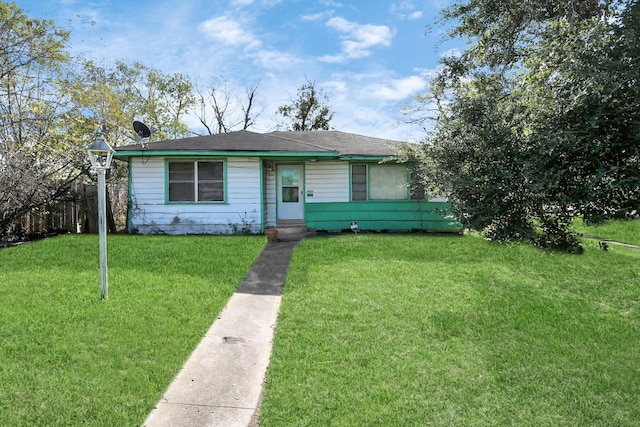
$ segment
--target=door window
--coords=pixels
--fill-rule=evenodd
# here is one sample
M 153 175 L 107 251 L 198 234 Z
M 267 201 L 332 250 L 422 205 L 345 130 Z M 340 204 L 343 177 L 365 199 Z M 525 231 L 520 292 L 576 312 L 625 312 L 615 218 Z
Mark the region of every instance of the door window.
M 298 168 L 283 168 L 281 176 L 282 176 L 282 203 L 297 203 L 299 200 L 299 172 Z

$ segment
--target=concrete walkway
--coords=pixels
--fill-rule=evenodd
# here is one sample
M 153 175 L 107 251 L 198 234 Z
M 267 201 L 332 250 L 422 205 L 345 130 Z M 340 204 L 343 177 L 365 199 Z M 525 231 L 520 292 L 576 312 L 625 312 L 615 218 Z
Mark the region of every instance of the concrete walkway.
M 227 427 L 256 425 L 265 377 L 269 361 L 282 292 L 291 255 L 298 242 L 272 242 L 266 246 L 230 300 L 191 355 L 160 401 L 143 424 L 148 427 L 163 426 L 222 426 Z

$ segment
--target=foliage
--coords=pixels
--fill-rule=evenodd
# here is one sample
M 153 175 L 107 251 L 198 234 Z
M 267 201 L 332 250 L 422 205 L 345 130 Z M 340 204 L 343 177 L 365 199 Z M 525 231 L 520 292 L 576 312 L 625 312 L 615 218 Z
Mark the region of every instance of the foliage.
M 0 341 L 0 384 L 0 426 L 40 425 L 77 425 L 126 426 L 141 425 L 243 278 L 265 244 L 263 238 L 244 236 L 109 236 L 109 300 L 100 301 L 98 237 L 94 235 L 67 235 L 0 250 Z
M 327 104 L 328 100 L 328 95 L 324 94 L 322 90 L 316 88 L 315 82 L 312 82 L 307 79 L 307 83 L 302 85 L 298 90 L 298 98 L 294 100 L 292 99 L 290 104 L 278 107 L 277 113 L 291 122 L 285 125 L 285 130 L 300 131 L 329 130 L 330 126 L 330 122 L 333 117 L 333 113 Z
M 291 425 L 374 426 L 461 426 L 506 425 L 539 426 L 604 426 L 639 425 L 640 419 L 636 404 L 640 396 L 640 292 L 639 251 L 611 246 L 609 252 L 599 250 L 595 242 L 585 242 L 586 250 L 583 256 L 537 250 L 526 244 L 495 245 L 471 233 L 466 236 L 400 236 L 366 235 L 304 240 L 294 251 L 282 300 L 259 423 L 261 427 Z
M 61 73 L 69 58 L 66 48 L 68 35 L 66 31 L 55 28 L 52 21 L 32 19 L 26 16 L 15 4 L 2 2 L 0 6 L 0 234 L 4 233 L 16 220 L 29 211 L 42 207 L 50 201 L 66 198 L 70 184 L 79 175 L 77 159 L 69 152 L 64 135 L 59 132 L 60 110 L 65 108 L 64 101 L 57 96 L 53 79 Z
M 132 122 L 137 119 L 156 130 L 153 138 L 166 139 L 185 137 L 190 134 L 186 124 L 181 120 L 195 103 L 190 80 L 184 75 L 179 73 L 166 75 L 157 70 L 149 68 L 138 62 L 130 64 L 117 60 L 113 66 L 97 64 L 95 61 L 87 60 L 60 81 L 60 92 L 70 99 L 74 107 L 69 113 L 71 119 L 68 123 L 80 125 L 77 133 L 84 134 L 95 132 L 98 128 L 113 147 L 135 142 L 137 137 L 132 128 Z M 74 133 L 73 125 L 66 132 Z
M 13 3 L 0 3 L 0 157 L 0 234 L 19 232 L 21 220 L 25 214 L 34 210 L 44 210 L 50 202 L 82 199 L 81 195 L 74 193 L 72 184 L 78 179 L 89 180 L 93 178 L 90 172 L 85 147 L 98 132 L 102 132 L 112 147 L 133 142 L 137 139 L 131 126 L 134 119 L 143 120 L 148 125 L 157 129 L 155 138 L 177 138 L 191 135 L 183 119 L 195 103 L 191 82 L 186 75 L 178 74 L 167 75 L 138 63 L 128 64 L 118 60 L 113 66 L 99 65 L 94 61 L 78 58 L 71 58 L 66 49 L 69 33 L 55 27 L 53 21 L 32 19 L 27 16 Z M 110 180 L 122 179 L 124 174 L 116 168 Z M 83 211 L 92 211 L 84 206 Z
M 229 220 L 228 223 L 229 227 L 231 230 L 231 234 L 236 235 L 250 235 L 256 233 L 256 224 L 255 220 L 247 220 L 247 212 L 244 212 L 242 216 L 240 213 L 237 213 L 240 220 L 240 224 L 236 221 Z
M 499 241 L 526 240 L 544 247 L 580 252 L 579 240 L 569 229 L 573 217 L 582 215 L 588 223 L 626 215 L 640 207 L 640 59 L 638 25 L 640 6 L 636 0 L 621 2 L 553 0 L 493 2 L 488 0 L 472 0 L 456 3 L 444 11 L 444 17 L 459 21 L 451 35 L 466 37 L 474 43 L 461 55 L 444 58 L 439 75 L 432 82 L 431 95 L 439 107 L 438 121 L 434 130 L 421 147 L 412 147 L 404 156 L 422 163 L 420 171 L 431 190 L 446 194 L 456 207 L 458 218 L 471 228 L 483 231 L 488 238 Z

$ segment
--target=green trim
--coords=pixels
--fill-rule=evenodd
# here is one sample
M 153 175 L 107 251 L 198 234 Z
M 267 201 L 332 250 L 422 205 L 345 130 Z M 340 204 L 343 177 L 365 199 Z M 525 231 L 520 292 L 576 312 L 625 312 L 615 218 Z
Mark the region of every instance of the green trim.
M 311 203 L 305 204 L 305 219 L 309 227 L 321 230 L 338 230 L 349 229 L 350 221 L 357 221 L 360 230 L 367 231 L 383 230 L 406 231 L 413 230 L 459 232 L 463 228 L 454 218 L 449 215 L 451 208 L 450 204 L 445 202 L 434 202 L 399 200 L 400 201 L 358 202 Z
M 314 158 L 318 157 L 335 158 L 339 156 L 339 152 L 290 152 L 278 151 L 268 152 L 238 151 L 207 151 L 185 150 L 151 151 L 146 151 L 141 150 L 137 151 L 116 151 L 113 157 L 156 157 L 169 156 L 186 158 L 187 157 L 215 156 L 230 157 L 266 157 L 270 158 L 277 157 L 281 158 L 294 157 L 303 157 Z
M 210 157 L 194 159 L 190 157 L 166 157 L 164 160 L 164 205 L 224 205 L 228 204 L 228 188 L 227 159 L 218 157 Z M 173 161 L 203 162 L 212 161 L 219 161 L 223 163 L 223 187 L 224 197 L 223 201 L 169 201 L 169 178 L 168 163 Z

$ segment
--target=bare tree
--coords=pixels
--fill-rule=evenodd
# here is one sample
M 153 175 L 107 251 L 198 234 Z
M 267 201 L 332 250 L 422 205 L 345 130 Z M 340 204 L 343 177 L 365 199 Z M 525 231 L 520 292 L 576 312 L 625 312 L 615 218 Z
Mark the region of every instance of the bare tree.
M 198 90 L 199 109 L 196 115 L 209 134 L 222 133 L 230 132 L 239 128 L 246 130 L 254 125 L 255 121 L 261 114 L 264 108 L 256 113 L 255 108 L 256 95 L 259 83 L 254 86 L 247 86 L 245 89 L 245 97 L 240 97 L 225 81 L 214 80 L 210 87 L 204 90 Z

